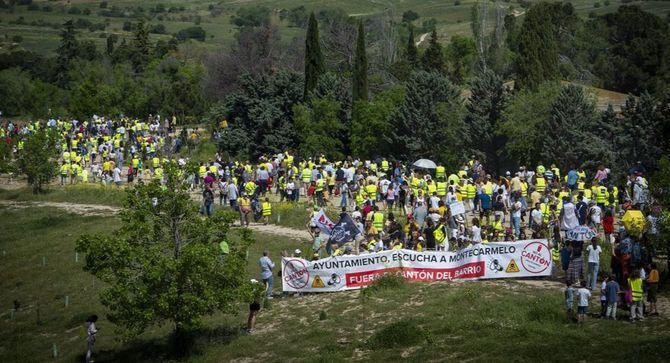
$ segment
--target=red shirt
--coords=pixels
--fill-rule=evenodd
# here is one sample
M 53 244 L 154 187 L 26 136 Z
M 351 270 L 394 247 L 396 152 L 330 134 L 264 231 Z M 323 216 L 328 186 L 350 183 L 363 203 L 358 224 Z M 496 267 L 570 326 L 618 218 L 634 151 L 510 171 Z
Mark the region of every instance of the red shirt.
M 614 230 L 614 218 L 611 216 L 606 216 L 605 218 L 604 216 L 602 223 L 605 235 L 606 234 L 612 234 Z

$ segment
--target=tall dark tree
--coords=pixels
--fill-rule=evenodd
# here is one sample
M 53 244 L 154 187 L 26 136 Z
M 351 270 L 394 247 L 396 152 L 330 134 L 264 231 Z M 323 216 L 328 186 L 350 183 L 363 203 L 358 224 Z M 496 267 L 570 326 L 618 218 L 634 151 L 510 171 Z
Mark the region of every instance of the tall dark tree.
M 407 61 L 412 67 L 416 67 L 418 62 L 418 52 L 416 44 L 414 38 L 414 27 L 410 23 L 409 28 L 409 34 L 406 53 L 406 57 Z
M 663 116 L 657 99 L 645 92 L 638 98 L 632 96 L 628 98 L 621 111 L 622 117 L 617 133 L 623 136 L 618 139 L 619 144 L 614 147 L 619 149 L 620 163 L 626 168 L 633 166 L 637 161 L 641 161 L 644 166 L 648 169 L 653 169 L 657 167 L 660 158 L 663 151 L 662 147 L 667 135 L 662 134 L 663 124 Z
M 148 30 L 143 19 L 140 19 L 135 29 L 133 39 L 131 44 L 132 52 L 131 60 L 135 72 L 139 73 L 143 72 L 150 59 L 151 49 Z
M 464 111 L 460 96 L 459 90 L 444 76 L 435 72 L 415 71 L 405 85 L 405 96 L 403 101 L 390 119 L 392 123 L 392 142 L 394 155 L 400 158 L 417 158 L 424 157 L 439 161 L 450 167 L 456 167 L 459 160 L 463 156 L 464 146 L 464 137 L 467 133 L 463 125 L 462 118 Z
M 77 56 L 79 48 L 79 44 L 76 38 L 76 33 L 73 21 L 69 20 L 64 23 L 63 31 L 61 31 L 61 41 L 56 53 L 58 54 L 56 63 L 57 77 L 57 81 L 61 86 L 65 86 L 69 80 L 68 75 L 71 68 L 71 63 Z
M 365 34 L 362 21 L 359 21 L 358 28 L 358 34 L 354 60 L 353 79 L 353 100 L 356 101 L 360 100 L 364 101 L 368 101 L 368 85 L 367 72 L 368 68 L 365 44 Z
M 574 85 L 569 85 L 562 88 L 560 93 L 553 105 L 551 115 L 541 126 L 544 131 L 541 153 L 542 160 L 555 162 L 561 168 L 567 168 L 575 166 L 583 166 L 589 168 L 594 168 L 601 164 L 609 165 L 613 160 L 611 146 L 601 136 L 600 119 L 595 106 L 595 102 L 586 94 L 582 86 Z
M 429 45 L 425 52 L 421 60 L 423 69 L 429 72 L 433 72 L 433 71 L 442 73 L 444 70 L 444 58 L 441 45 L 438 41 L 437 31 L 433 29 L 430 36 Z
M 558 59 L 560 54 L 570 52 L 571 42 L 569 41 L 572 36 L 577 19 L 571 4 L 540 2 L 529 9 L 517 37 L 517 57 L 516 61 L 517 85 L 521 88 L 537 89 L 540 84 L 546 81 L 557 79 L 559 75 Z
M 321 51 L 318 25 L 314 13 L 312 12 L 309 18 L 305 42 L 305 52 L 304 71 L 305 77 L 304 98 L 308 99 L 309 92 L 313 90 L 316 86 L 319 78 L 325 71 L 323 55 Z
M 483 156 L 486 164 L 499 174 L 502 166 L 500 160 L 505 143 L 505 137 L 497 132 L 507 100 L 507 90 L 503 83 L 503 78 L 489 69 L 481 71 L 479 75 L 473 79 L 470 85 L 472 94 L 467 105 L 467 112 L 465 123 L 470 135 L 476 137 L 470 145 L 470 150 Z

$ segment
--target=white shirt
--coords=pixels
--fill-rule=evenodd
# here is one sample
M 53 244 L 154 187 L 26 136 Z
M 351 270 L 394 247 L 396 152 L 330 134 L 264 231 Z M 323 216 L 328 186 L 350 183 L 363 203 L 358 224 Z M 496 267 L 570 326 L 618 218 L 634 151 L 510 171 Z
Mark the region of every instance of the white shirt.
M 120 175 L 121 171 L 117 166 L 113 171 L 113 176 L 114 182 L 121 182 L 121 180 Z
M 591 220 L 596 224 L 600 224 L 601 222 L 601 209 L 599 206 L 595 205 L 594 205 L 591 210 Z
M 588 260 L 589 263 L 599 263 L 599 257 L 602 251 L 601 247 L 596 245 L 595 249 L 592 244 L 587 247 L 587 251 L 589 255 Z
M 440 201 L 439 197 L 435 196 L 431 196 L 430 199 L 431 208 L 436 209 L 440 208 L 439 207 L 439 203 Z
M 513 206 L 512 217 L 516 217 L 520 218 L 521 216 L 521 212 L 522 206 L 521 202 L 517 201 L 513 204 Z
M 472 241 L 478 243 L 482 241 L 481 236 L 481 228 L 477 226 L 473 225 L 471 228 L 472 237 Z
M 534 223 L 540 225 L 538 224 L 542 224 L 543 220 L 543 216 L 541 211 L 536 209 L 533 209 L 531 213 L 531 217 L 532 217 Z
M 579 222 L 576 215 L 575 209 L 575 205 L 572 203 L 564 203 L 563 208 L 563 214 L 561 222 L 561 230 L 570 230 L 579 226 Z
M 591 292 L 587 289 L 585 288 L 581 288 L 577 290 L 577 294 L 579 298 L 579 302 L 578 306 L 583 307 L 587 307 L 588 305 L 588 301 L 591 296 Z

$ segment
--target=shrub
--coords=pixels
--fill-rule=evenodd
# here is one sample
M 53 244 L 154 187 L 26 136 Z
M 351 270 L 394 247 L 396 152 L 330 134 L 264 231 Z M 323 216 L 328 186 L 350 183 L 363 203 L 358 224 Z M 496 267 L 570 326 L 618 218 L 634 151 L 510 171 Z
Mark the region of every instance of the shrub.
M 602 5 L 598 2 L 595 2 L 593 6 L 595 7 L 593 8 L 600 8 L 601 6 Z
M 611 4 L 609 0 L 605 0 L 604 3 L 605 6 L 609 6 Z
M 417 326 L 416 322 L 412 320 L 401 320 L 396 322 L 392 323 L 378 331 L 366 342 L 370 349 L 381 348 L 391 348 L 415 345 L 422 342 L 432 342 L 432 334 L 429 332 Z
M 361 291 L 360 298 L 366 298 L 372 295 L 381 291 L 387 290 L 398 289 L 404 286 L 406 282 L 402 274 L 403 273 L 387 273 L 382 275 L 377 278 L 369 285 Z
M 179 41 L 183 41 L 189 39 L 194 39 L 199 41 L 203 41 L 206 39 L 206 35 L 205 30 L 198 26 L 194 26 L 184 29 L 180 30 L 176 35 L 176 37 Z

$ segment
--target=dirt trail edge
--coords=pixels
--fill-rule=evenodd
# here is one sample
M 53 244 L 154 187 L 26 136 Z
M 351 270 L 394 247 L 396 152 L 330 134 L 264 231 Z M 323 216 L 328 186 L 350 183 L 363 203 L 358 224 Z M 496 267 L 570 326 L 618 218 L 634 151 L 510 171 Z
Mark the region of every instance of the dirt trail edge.
M 22 201 L 0 200 L 0 206 L 16 209 L 20 209 L 32 207 L 46 207 L 62 209 L 70 213 L 86 216 L 113 216 L 119 212 L 122 208 L 113 206 L 94 204 L 84 204 L 57 202 L 35 201 Z M 291 238 L 310 239 L 310 234 L 306 231 L 274 225 L 266 225 L 253 223 L 248 226 L 251 230 L 266 234 L 277 235 Z M 239 224 L 235 224 L 234 227 L 239 227 Z

